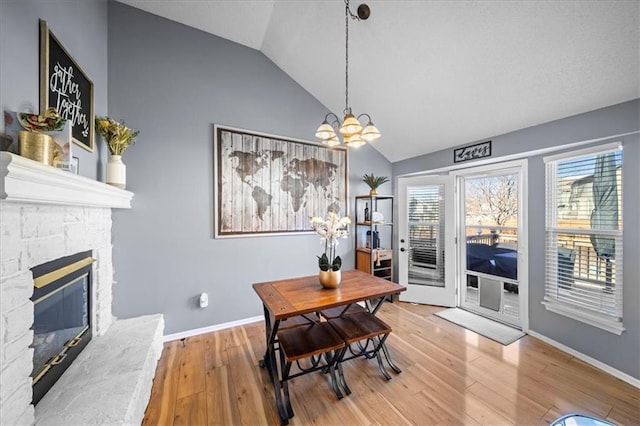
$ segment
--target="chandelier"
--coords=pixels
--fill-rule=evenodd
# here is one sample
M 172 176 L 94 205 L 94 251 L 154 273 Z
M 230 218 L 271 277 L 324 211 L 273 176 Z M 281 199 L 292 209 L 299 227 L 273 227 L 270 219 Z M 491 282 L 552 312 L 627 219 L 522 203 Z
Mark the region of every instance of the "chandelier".
M 366 20 L 370 15 L 370 7 L 366 4 L 362 4 L 358 6 L 356 16 L 350 11 L 349 0 L 345 0 L 345 108 L 343 112 L 344 116 L 341 125 L 338 118 L 334 113 L 330 112 L 326 115 L 315 135 L 325 144 L 332 146 L 336 146 L 340 144 L 336 130 L 341 134 L 345 145 L 351 147 L 359 147 L 367 143 L 376 140 L 381 136 L 380 133 L 373 123 L 368 113 L 362 113 L 356 117 L 352 112 L 349 101 L 349 19 L 358 20 Z M 366 125 L 363 127 L 360 121 L 362 117 L 366 117 Z

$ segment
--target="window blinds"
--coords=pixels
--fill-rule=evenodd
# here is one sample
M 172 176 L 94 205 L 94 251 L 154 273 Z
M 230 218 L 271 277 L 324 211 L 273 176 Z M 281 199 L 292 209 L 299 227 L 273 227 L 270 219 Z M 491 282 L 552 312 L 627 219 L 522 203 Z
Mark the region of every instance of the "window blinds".
M 562 305 L 571 316 L 597 323 L 622 323 L 622 153 L 620 143 L 602 146 L 546 158 L 546 192 L 545 303 Z
M 444 199 L 444 185 L 427 185 L 427 186 L 407 187 L 409 232 L 410 258 L 413 267 L 409 273 L 411 278 L 413 272 L 419 273 L 416 268 L 435 268 L 444 270 L 444 253 L 442 249 L 444 240 Z

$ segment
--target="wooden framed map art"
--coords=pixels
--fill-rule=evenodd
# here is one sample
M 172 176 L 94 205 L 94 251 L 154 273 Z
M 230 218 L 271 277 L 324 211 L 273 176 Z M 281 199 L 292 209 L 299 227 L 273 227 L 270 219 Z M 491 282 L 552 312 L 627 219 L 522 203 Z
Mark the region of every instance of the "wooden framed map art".
M 330 210 L 342 215 L 347 215 L 348 166 L 347 150 L 283 137 L 214 125 L 214 238 L 293 234 L 313 232 L 308 217 L 315 216 L 325 217 Z
M 60 115 L 71 123 L 72 129 L 72 138 L 75 143 L 89 152 L 93 152 L 94 132 L 94 114 L 93 83 L 50 30 L 45 20 L 40 20 L 40 109 L 42 114 L 48 107 L 55 107 Z

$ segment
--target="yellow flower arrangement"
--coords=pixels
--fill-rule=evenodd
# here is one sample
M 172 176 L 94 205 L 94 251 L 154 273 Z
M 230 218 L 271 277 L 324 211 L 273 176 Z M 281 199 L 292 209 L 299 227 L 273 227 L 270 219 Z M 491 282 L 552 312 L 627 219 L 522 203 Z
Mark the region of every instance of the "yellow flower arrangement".
M 95 121 L 96 128 L 101 135 L 105 138 L 111 155 L 121 155 L 128 147 L 134 143 L 139 131 L 126 127 L 123 121 L 119 122 L 111 118 L 96 116 Z

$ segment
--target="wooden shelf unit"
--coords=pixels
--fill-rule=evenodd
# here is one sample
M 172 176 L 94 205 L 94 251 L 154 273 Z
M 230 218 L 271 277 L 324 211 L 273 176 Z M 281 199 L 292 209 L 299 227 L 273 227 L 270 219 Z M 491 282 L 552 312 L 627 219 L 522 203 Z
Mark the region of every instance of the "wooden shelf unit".
M 355 236 L 356 256 L 355 263 L 357 269 L 370 274 L 393 281 L 393 195 L 364 195 L 355 197 L 355 223 L 356 229 Z M 373 213 L 378 212 L 382 214 L 384 220 L 377 222 L 364 220 L 364 210 L 367 205 L 370 211 L 369 219 L 373 219 Z

